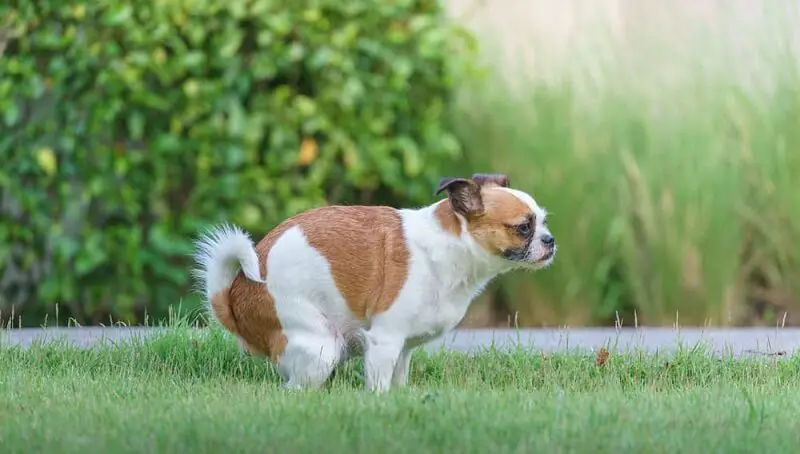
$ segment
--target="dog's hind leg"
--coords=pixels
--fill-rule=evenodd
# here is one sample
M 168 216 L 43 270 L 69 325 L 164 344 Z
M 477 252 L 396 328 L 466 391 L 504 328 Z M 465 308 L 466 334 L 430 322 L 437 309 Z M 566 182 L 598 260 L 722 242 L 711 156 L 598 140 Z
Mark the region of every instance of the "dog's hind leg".
M 342 359 L 343 349 L 342 343 L 334 334 L 303 331 L 287 333 L 288 342 L 285 349 L 278 362 L 278 368 L 285 381 L 284 386 L 288 388 L 318 388 L 329 378 L 334 368 Z

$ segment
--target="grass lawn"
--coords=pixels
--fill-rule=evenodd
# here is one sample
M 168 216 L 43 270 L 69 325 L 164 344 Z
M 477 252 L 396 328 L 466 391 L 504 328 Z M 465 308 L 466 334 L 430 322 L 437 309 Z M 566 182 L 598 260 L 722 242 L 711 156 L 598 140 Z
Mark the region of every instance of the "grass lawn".
M 419 354 L 414 357 L 409 388 L 375 396 L 363 391 L 357 361 L 340 368 L 330 385 L 321 391 L 288 393 L 280 389 L 274 369 L 255 358 L 241 356 L 234 342 L 215 329 L 202 336 L 180 327 L 148 340 L 84 351 L 55 343 L 28 348 L 0 346 L 0 453 L 190 453 L 307 452 L 311 453 L 522 452 L 560 453 L 669 452 L 683 453 L 794 452 L 800 439 L 800 357 L 739 359 L 710 357 L 698 349 L 662 357 L 644 354 L 612 355 L 600 367 L 593 356 L 576 353 L 545 355 L 532 351 L 485 351 L 474 356 L 453 353 Z

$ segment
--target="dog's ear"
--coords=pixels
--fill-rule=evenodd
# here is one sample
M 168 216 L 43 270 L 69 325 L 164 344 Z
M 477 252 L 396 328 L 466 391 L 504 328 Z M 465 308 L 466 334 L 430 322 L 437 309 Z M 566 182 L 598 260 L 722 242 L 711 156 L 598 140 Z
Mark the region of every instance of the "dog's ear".
M 480 186 L 494 185 L 496 186 L 508 188 L 510 185 L 510 180 L 508 176 L 504 174 L 494 173 L 476 173 L 470 178 L 474 181 Z
M 481 215 L 484 211 L 484 207 L 481 192 L 481 186 L 471 179 L 459 178 L 448 178 L 440 179 L 440 184 L 435 194 L 437 195 L 444 191 L 448 193 L 449 200 L 454 211 L 466 217 L 472 217 Z

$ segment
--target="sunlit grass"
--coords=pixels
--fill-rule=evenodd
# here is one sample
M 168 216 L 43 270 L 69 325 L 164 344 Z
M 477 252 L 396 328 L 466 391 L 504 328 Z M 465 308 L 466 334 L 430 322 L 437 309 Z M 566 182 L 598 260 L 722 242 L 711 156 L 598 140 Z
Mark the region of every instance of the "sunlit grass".
M 53 452 L 327 452 L 691 452 L 699 446 L 711 452 L 790 452 L 794 439 L 794 415 L 800 408 L 800 358 L 738 358 L 708 355 L 701 347 L 662 355 L 632 352 L 599 359 L 593 355 L 569 351 L 550 355 L 530 349 L 501 350 L 488 348 L 476 354 L 422 351 L 414 356 L 409 386 L 377 396 L 363 390 L 360 360 L 345 364 L 322 390 L 294 392 L 282 390 L 275 368 L 260 359 L 243 355 L 232 338 L 216 327 L 201 330 L 180 323 L 144 338 L 84 349 L 53 341 L 24 348 L 0 345 L 0 394 L 5 410 L 0 413 L 0 442 L 4 453 Z

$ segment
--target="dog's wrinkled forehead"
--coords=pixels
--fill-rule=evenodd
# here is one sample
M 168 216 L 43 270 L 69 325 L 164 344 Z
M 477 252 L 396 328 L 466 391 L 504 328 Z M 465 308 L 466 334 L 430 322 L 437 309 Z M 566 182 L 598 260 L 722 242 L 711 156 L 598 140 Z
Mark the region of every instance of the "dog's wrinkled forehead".
M 534 207 L 531 203 L 532 199 L 527 200 L 523 197 L 524 193 L 507 188 L 495 187 L 485 188 L 482 192 L 482 197 L 484 208 L 483 222 L 495 222 L 507 225 L 514 225 L 532 221 L 535 217 L 536 213 Z
M 523 203 L 527 208 L 527 209 L 535 218 L 540 220 L 545 218 L 546 214 L 546 210 L 538 205 L 531 195 L 523 191 L 518 190 L 509 188 L 501 188 L 498 190 L 504 191 L 510 194 Z

